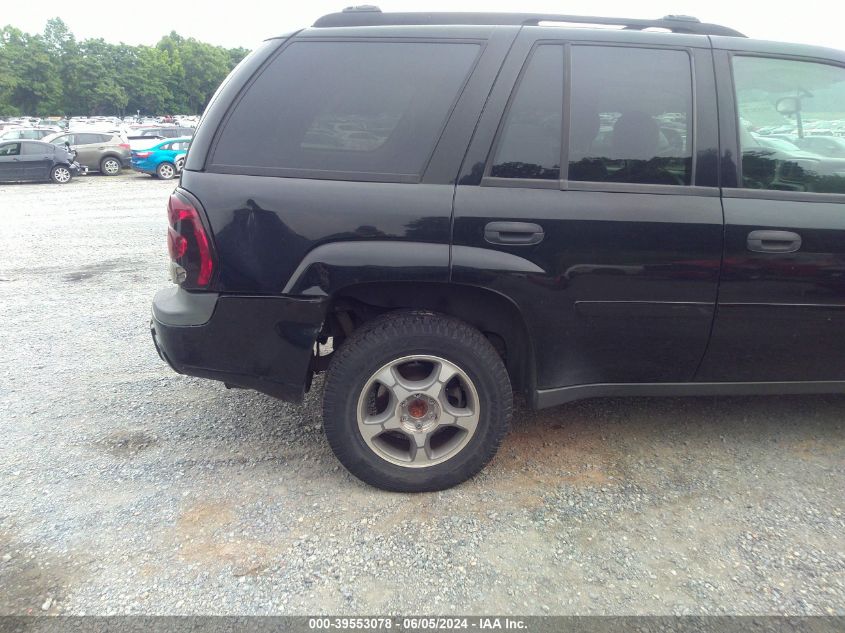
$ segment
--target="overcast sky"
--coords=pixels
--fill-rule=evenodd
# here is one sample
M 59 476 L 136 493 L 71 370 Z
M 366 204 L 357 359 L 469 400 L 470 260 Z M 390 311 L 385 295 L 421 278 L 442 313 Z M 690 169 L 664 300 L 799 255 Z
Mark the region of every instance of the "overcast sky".
M 136 2 L 115 4 L 96 1 L 55 3 L 0 0 L 0 24 L 10 24 L 28 32 L 41 32 L 47 19 L 57 16 L 63 19 L 78 38 L 101 37 L 110 42 L 153 45 L 162 35 L 174 30 L 183 35 L 229 47 L 241 46 L 251 48 L 264 38 L 310 25 L 319 16 L 342 9 L 349 1 L 305 0 L 301 2 L 287 2 L 283 0 L 181 0 L 163 4 Z M 758 0 L 624 0 L 605 0 L 601 2 L 576 2 L 537 0 L 490 0 L 483 2 L 468 0 L 366 0 L 357 4 L 373 3 L 388 11 L 511 11 L 653 18 L 672 13 L 693 15 L 704 21 L 730 26 L 752 37 L 806 43 L 845 49 L 845 4 L 839 0 L 762 1 Z

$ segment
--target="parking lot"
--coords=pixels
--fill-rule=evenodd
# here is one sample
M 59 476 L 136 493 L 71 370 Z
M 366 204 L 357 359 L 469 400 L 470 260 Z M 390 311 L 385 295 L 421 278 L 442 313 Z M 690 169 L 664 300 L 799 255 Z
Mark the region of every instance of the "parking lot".
M 320 424 L 320 380 L 301 407 L 175 374 L 155 355 L 148 328 L 150 298 L 166 280 L 165 203 L 175 184 L 127 172 L 118 177 L 87 176 L 64 186 L 45 184 L 0 185 L 0 320 L 4 327 L 0 369 L 0 613 L 297 614 L 334 613 L 689 614 L 845 614 L 845 397 L 642 399 L 594 400 L 538 412 L 520 409 L 498 456 L 480 476 L 455 489 L 433 494 L 390 494 L 366 486 L 340 468 L 324 439 Z

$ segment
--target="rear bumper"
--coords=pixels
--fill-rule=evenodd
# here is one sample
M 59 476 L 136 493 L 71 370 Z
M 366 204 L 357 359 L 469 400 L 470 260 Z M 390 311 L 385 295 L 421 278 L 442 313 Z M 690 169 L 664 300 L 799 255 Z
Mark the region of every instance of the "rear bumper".
M 135 171 L 143 173 L 150 174 L 155 173 L 155 167 L 148 164 L 144 162 L 138 162 L 129 160 L 129 167 Z
M 215 293 L 190 293 L 174 286 L 158 292 L 153 299 L 151 328 L 154 344 L 160 356 L 178 373 L 217 380 L 236 386 L 253 389 L 284 400 L 298 402 L 303 398 L 308 381 L 313 347 L 323 322 L 325 311 L 325 300 L 283 297 L 219 295 Z

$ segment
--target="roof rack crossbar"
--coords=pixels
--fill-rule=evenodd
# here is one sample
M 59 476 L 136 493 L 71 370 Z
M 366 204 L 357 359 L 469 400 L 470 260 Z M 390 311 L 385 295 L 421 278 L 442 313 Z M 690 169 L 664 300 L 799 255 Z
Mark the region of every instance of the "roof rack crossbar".
M 728 27 L 714 24 L 703 23 L 691 16 L 670 15 L 656 20 L 625 18 L 526 13 L 477 13 L 459 12 L 413 13 L 408 12 L 384 13 L 372 5 L 359 7 L 350 7 L 341 12 L 326 15 L 318 19 L 313 26 L 319 28 L 331 27 L 409 25 L 503 25 L 532 26 L 547 22 L 616 26 L 631 30 L 663 29 L 676 33 L 746 37 L 741 33 Z

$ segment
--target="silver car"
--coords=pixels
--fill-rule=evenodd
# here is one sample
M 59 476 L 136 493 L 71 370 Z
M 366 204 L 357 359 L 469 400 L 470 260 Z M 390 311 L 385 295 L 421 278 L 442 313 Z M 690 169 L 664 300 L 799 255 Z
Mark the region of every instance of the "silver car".
M 46 137 L 42 140 L 58 145 L 67 145 L 76 152 L 76 159 L 79 164 L 91 171 L 98 171 L 108 176 L 114 176 L 119 174 L 122 168 L 130 166 L 130 150 L 129 145 L 120 135 L 106 132 L 63 132 Z

